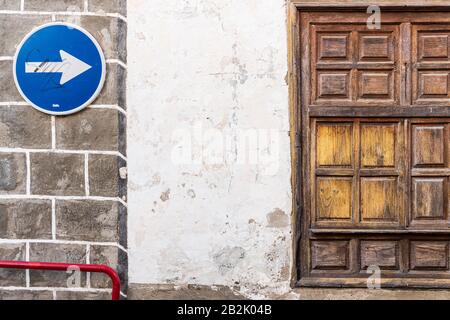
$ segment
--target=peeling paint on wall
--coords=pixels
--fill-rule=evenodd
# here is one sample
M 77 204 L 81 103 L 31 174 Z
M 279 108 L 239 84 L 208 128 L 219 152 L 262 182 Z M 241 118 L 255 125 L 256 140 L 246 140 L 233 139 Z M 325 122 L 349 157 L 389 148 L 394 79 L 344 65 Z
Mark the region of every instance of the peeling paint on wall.
M 240 247 L 235 247 L 233 248 L 227 247 L 214 254 L 213 259 L 217 266 L 220 274 L 224 275 L 229 272 L 236 268 L 240 261 L 245 258 L 245 250 Z
M 166 191 L 162 193 L 160 197 L 161 201 L 165 202 L 169 200 L 170 198 L 170 189 L 167 189 Z
M 290 219 L 288 215 L 283 211 L 278 208 L 268 214 L 267 217 L 268 227 L 273 228 L 283 228 L 288 227 L 290 223 Z

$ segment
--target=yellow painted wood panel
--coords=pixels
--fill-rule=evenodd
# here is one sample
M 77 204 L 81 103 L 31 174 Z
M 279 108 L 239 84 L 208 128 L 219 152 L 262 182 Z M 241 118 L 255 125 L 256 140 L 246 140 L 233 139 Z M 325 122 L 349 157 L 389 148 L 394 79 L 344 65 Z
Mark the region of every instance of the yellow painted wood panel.
M 340 220 L 344 219 L 349 220 L 352 218 L 352 178 L 324 178 L 317 178 L 318 198 L 318 220 L 338 219 Z
M 396 125 L 378 125 L 368 124 L 366 125 L 362 125 L 361 132 L 361 163 L 363 167 L 395 167 L 395 151 L 396 129 Z
M 339 124 L 318 124 L 317 133 L 317 162 L 318 166 L 352 166 L 353 150 L 352 146 L 353 138 L 353 129 L 352 124 L 346 123 Z
M 395 178 L 382 178 L 361 178 L 361 221 L 367 221 L 374 220 L 378 222 L 390 222 L 398 220 L 398 209 L 396 204 L 398 199 L 397 188 L 397 182 Z

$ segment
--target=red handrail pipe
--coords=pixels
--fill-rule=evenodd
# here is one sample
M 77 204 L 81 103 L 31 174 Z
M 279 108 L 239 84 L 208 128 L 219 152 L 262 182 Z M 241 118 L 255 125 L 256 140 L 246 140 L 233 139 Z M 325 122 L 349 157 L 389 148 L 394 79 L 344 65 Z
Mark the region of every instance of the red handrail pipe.
M 116 271 L 110 267 L 105 265 L 80 264 L 60 263 L 36 262 L 12 261 L 0 261 L 0 268 L 15 269 L 22 269 L 43 270 L 66 271 L 70 268 L 77 268 L 83 272 L 99 273 L 103 273 L 107 275 L 111 278 L 112 282 L 112 300 L 120 300 L 120 280 L 118 275 Z

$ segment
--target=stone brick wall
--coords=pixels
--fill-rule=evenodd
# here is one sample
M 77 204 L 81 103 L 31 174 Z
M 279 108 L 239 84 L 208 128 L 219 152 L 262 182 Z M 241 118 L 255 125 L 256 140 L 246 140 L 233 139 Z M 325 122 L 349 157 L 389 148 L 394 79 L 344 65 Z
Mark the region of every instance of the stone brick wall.
M 0 0 L 0 259 L 15 260 L 107 264 L 117 269 L 122 279 L 123 293 L 126 294 L 127 273 L 126 200 L 126 177 L 122 174 L 126 165 L 126 141 L 125 137 L 126 119 L 126 31 L 127 25 L 125 0 Z M 92 33 L 103 48 L 107 62 L 107 77 L 103 91 L 93 105 L 81 112 L 67 117 L 53 117 L 40 113 L 23 101 L 14 84 L 12 71 L 13 57 L 18 43 L 35 27 L 51 21 L 66 21 L 80 25 Z M 94 274 L 82 274 L 80 288 L 67 288 L 69 274 L 58 272 L 0 270 L 0 299 L 51 299 L 110 298 L 110 283 L 106 276 Z

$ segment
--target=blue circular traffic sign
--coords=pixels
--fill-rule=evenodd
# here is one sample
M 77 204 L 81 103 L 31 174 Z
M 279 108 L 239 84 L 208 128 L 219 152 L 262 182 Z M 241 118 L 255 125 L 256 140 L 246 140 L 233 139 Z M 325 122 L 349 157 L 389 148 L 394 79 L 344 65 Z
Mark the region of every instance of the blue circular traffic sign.
M 43 112 L 54 115 L 66 115 L 79 111 L 93 102 L 100 92 L 104 84 L 106 68 L 104 55 L 98 43 L 92 35 L 80 27 L 72 24 L 58 22 L 43 25 L 34 30 L 23 39 L 16 52 L 13 69 L 15 82 L 18 89 L 23 98 L 34 107 Z

